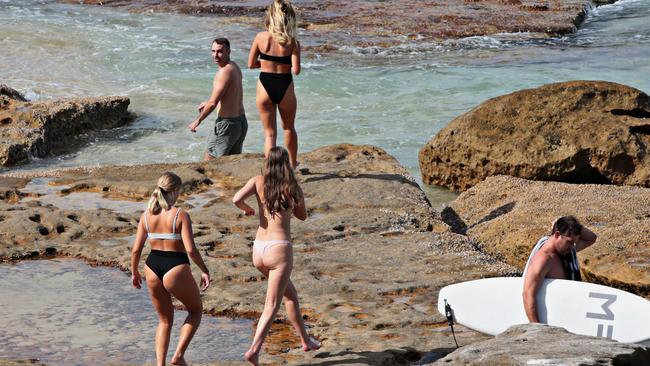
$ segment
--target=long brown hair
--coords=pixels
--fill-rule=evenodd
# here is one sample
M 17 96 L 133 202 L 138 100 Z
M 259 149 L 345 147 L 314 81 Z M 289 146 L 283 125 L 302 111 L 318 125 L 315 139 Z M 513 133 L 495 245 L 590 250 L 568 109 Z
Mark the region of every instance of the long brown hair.
M 274 0 L 272 4 L 267 8 L 265 22 L 267 29 L 271 34 L 273 39 L 280 44 L 286 44 L 292 42 L 296 37 L 297 15 L 295 10 L 291 3 L 287 0 Z
M 148 210 L 153 214 L 158 214 L 163 209 L 168 210 L 176 201 L 171 202 L 171 194 L 181 188 L 182 182 L 181 178 L 172 172 L 165 172 L 160 177 L 148 203 Z
M 270 150 L 264 164 L 263 171 L 263 176 L 264 184 L 263 188 L 264 196 L 264 204 L 270 215 L 273 216 L 298 204 L 303 199 L 303 194 L 295 178 L 294 172 L 289 160 L 289 156 L 287 150 L 282 147 L 273 147 Z

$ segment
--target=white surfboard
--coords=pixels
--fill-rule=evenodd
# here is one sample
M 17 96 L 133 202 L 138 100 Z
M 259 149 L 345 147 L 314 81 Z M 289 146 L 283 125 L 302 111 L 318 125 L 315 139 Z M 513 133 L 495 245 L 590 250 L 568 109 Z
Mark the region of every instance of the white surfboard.
M 650 301 L 636 295 L 610 287 L 584 282 L 546 279 L 540 289 L 537 295 L 538 315 L 542 323 L 562 327 L 573 333 L 594 336 L 610 338 L 621 342 L 635 343 L 650 339 Z M 455 321 L 469 328 L 495 336 L 513 325 L 528 323 L 523 306 L 523 277 L 498 277 L 459 283 L 447 286 L 439 291 L 438 309 L 441 314 L 445 314 L 445 298 L 452 308 Z

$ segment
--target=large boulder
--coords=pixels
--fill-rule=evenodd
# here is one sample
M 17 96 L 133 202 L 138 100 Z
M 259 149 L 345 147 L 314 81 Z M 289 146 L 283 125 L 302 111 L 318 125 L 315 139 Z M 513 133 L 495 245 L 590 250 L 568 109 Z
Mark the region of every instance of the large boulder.
M 469 366 L 488 365 L 499 365 L 503 366 L 518 365 L 562 365 L 566 366 L 599 365 L 637 366 L 650 364 L 650 348 L 639 345 L 620 343 L 609 339 L 572 334 L 562 328 L 549 326 L 541 324 L 525 324 L 514 326 L 492 339 L 472 344 L 461 348 L 434 363 L 434 365 L 465 365 Z
M 1 84 L 0 107 L 0 166 L 10 166 L 27 161 L 31 157 L 45 157 L 69 146 L 74 140 L 77 135 L 91 131 L 106 129 L 122 126 L 132 120 L 133 116 L 127 110 L 130 102 L 129 98 L 120 96 L 85 98 L 75 98 L 47 101 L 31 102 L 25 101 L 21 94 Z
M 573 81 L 545 85 L 538 88 L 524 90 L 491 99 L 455 119 L 420 150 L 419 161 L 424 182 L 463 191 L 492 175 L 504 174 L 534 180 L 546 180 L 579 183 L 606 183 L 610 184 L 650 186 L 650 154 L 647 149 L 650 143 L 650 97 L 641 91 L 624 85 L 601 81 Z
M 463 193 L 442 212 L 443 219 L 459 233 L 463 233 L 480 243 L 486 252 L 499 257 L 522 270 L 533 246 L 540 237 L 549 234 L 553 221 L 560 216 L 572 214 L 599 236 L 596 243 L 578 254 L 585 280 L 620 288 L 650 299 L 650 188 L 591 184 L 585 185 L 532 181 L 506 176 L 497 176 L 489 178 Z
M 299 291 L 301 306 L 312 333 L 324 342 L 320 352 L 304 353 L 282 310 L 265 345 L 261 361 L 265 364 L 342 364 L 381 365 L 406 364 L 432 349 L 449 349 L 453 346 L 446 320 L 436 309 L 438 289 L 455 282 L 516 273 L 515 269 L 480 252 L 472 239 L 452 232 L 431 207 L 422 191 L 405 169 L 384 150 L 371 146 L 333 145 L 300 155 L 301 162 L 297 177 L 305 193 L 309 216 L 305 222 L 294 220 L 291 227 L 295 260 L 291 279 Z M 261 172 L 262 154 L 240 154 L 204 162 L 73 169 L 34 173 L 17 172 L 0 177 L 0 191 L 8 192 L 0 203 L 0 261 L 15 260 L 52 254 L 81 257 L 93 263 L 129 268 L 132 242 L 141 213 L 159 175 L 170 169 L 182 177 L 184 185 L 179 205 L 190 212 L 197 246 L 213 276 L 213 284 L 202 296 L 204 309 L 212 314 L 257 318 L 263 307 L 266 286 L 264 277 L 251 265 L 251 246 L 260 220 L 245 215 L 231 203 L 232 196 L 252 176 Z M 456 336 L 465 344 L 483 340 L 488 337 L 459 325 Z

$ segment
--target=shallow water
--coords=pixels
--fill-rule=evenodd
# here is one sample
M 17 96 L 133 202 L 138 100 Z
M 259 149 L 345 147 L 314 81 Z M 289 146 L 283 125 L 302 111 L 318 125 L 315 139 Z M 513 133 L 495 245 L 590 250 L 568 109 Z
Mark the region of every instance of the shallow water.
M 73 192 L 65 195 L 61 195 L 61 191 L 71 186 L 65 185 L 50 185 L 52 178 L 34 178 L 24 187 L 20 191 L 24 193 L 37 193 L 39 197 L 31 196 L 25 197 L 19 202 L 24 203 L 37 200 L 43 205 L 51 205 L 61 209 L 70 210 L 88 210 L 107 209 L 119 213 L 130 213 L 144 210 L 146 206 L 146 202 L 130 201 L 104 198 L 101 193 L 89 192 Z
M 403 45 L 391 48 L 365 48 L 345 47 L 339 52 L 328 54 L 306 53 L 301 74 L 295 80 L 299 103 L 297 122 L 300 151 L 307 151 L 323 145 L 344 142 L 378 145 L 391 153 L 421 182 L 417 154 L 426 141 L 454 118 L 491 97 L 548 83 L 578 79 L 602 79 L 627 84 L 650 93 L 650 0 L 621 0 L 615 4 L 596 8 L 578 33 L 557 39 L 529 40 L 516 34 L 469 38 L 438 43 Z M 195 116 L 195 107 L 208 96 L 215 67 L 210 61 L 209 44 L 214 35 L 229 36 L 233 46 L 233 59 L 244 67 L 249 45 L 257 29 L 220 22 L 220 18 L 194 17 L 171 14 L 131 14 L 124 11 L 94 6 L 62 5 L 51 1 L 0 2 L 0 80 L 36 99 L 66 96 L 122 94 L 131 97 L 131 109 L 141 116 L 127 127 L 81 137 L 79 146 L 63 156 L 40 160 L 20 169 L 93 165 L 200 160 L 213 117 L 203 123 L 195 135 L 187 131 L 186 126 Z M 250 152 L 262 150 L 262 133 L 254 101 L 257 71 L 244 69 L 244 96 L 250 127 L 243 150 Z M 427 192 L 435 207 L 456 197 L 438 188 L 428 188 Z M 320 41 L 302 29 L 299 37 L 306 47 Z
M 90 266 L 78 260 L 65 259 L 26 261 L 14 265 L 0 264 L 0 348 L 0 359 L 26 359 L 37 358 L 49 365 L 91 365 L 102 359 L 102 364 L 125 363 L 139 364 L 155 361 L 154 340 L 157 319 L 145 288 L 138 290 L 132 288 L 129 276 L 116 269 Z M 186 354 L 188 362 L 203 362 L 221 360 L 240 360 L 252 339 L 252 321 L 204 316 L 200 326 Z M 187 312 L 176 310 L 171 347 L 175 347 L 179 329 Z

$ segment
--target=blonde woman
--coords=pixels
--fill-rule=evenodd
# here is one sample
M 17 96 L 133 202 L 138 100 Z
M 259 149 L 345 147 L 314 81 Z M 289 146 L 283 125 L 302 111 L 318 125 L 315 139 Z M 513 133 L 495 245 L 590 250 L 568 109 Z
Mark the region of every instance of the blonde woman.
M 296 13 L 290 2 L 286 0 L 274 0 L 267 10 L 265 22 L 267 30 L 257 34 L 252 44 L 249 55 L 248 68 L 260 68 L 261 70 L 256 89 L 256 103 L 264 129 L 264 152 L 267 157 L 269 150 L 276 145 L 277 131 L 276 115 L 279 110 L 284 131 L 285 144 L 288 150 L 291 166 L 295 168 L 298 164 L 297 160 L 298 140 L 295 128 L 295 120 L 297 104 L 292 76 L 292 72 L 297 76 L 300 72 L 300 45 L 296 38 Z
M 172 295 L 186 307 L 188 314 L 181 328 L 178 345 L 172 359 L 172 365 L 187 365 L 184 358 L 185 352 L 200 323 L 202 315 L 202 304 L 198 288 L 191 271 L 188 256 L 201 270 L 201 291 L 207 289 L 210 282 L 209 272 L 194 244 L 190 216 L 180 209 L 173 207 L 180 194 L 182 181 L 178 176 L 170 172 L 166 172 L 160 177 L 149 201 L 147 208 L 140 218 L 131 258 L 132 283 L 135 288 L 141 288 L 142 279 L 138 269 L 142 250 L 148 237 L 151 247 L 151 252 L 146 261 L 145 278 L 151 299 L 159 318 L 159 322 L 155 338 L 155 347 L 158 366 L 164 366 L 169 345 L 171 328 L 173 321 L 174 309 L 172 303 Z
M 259 213 L 259 225 L 253 247 L 253 264 L 268 280 L 265 304 L 256 329 L 252 345 L 245 354 L 245 359 L 254 365 L 258 365 L 259 355 L 265 338 L 284 298 L 288 319 L 300 337 L 303 350 L 308 351 L 320 348 L 320 343 L 308 335 L 300 311 L 297 291 L 290 279 L 293 265 L 290 224 L 292 216 L 304 221 L 307 216 L 303 193 L 296 181 L 287 151 L 280 147 L 272 147 L 269 152 L 263 167 L 263 175 L 253 177 L 246 184 L 233 198 L 233 203 L 248 216 L 255 215 L 255 210 L 244 202 L 249 196 L 256 195 Z

